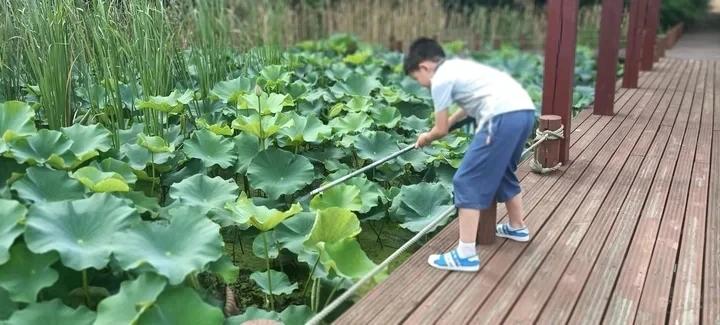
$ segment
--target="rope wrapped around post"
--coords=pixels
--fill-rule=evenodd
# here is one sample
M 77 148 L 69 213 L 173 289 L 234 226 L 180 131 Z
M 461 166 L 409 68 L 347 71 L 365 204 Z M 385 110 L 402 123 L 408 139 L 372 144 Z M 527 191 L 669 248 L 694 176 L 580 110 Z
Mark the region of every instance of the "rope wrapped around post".
M 564 125 L 561 124 L 561 120 L 559 116 L 549 115 L 544 115 L 540 117 L 541 126 L 536 130 L 536 134 L 532 144 L 526 151 L 534 150 L 534 154 L 532 159 L 529 163 L 532 171 L 539 174 L 547 174 L 557 170 L 563 165 L 559 160 L 559 143 L 554 143 L 554 140 L 564 139 L 564 134 L 565 130 Z M 551 141 L 548 143 L 545 141 Z

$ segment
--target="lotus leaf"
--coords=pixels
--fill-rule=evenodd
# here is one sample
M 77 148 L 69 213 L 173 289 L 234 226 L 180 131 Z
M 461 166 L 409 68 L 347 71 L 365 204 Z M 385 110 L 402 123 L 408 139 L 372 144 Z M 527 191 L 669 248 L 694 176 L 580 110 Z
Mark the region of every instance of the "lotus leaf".
M 361 231 L 360 223 L 356 215 L 347 209 L 337 208 L 330 208 L 318 211 L 311 231 L 304 243 L 305 246 L 316 250 L 319 243 L 332 243 L 340 241 L 347 238 L 352 238 L 358 235 Z
M 77 309 L 73 309 L 64 305 L 58 298 L 54 300 L 30 304 L 29 306 L 22 310 L 16 312 L 7 320 L 5 324 L 10 325 L 45 324 L 62 324 L 85 325 L 93 324 L 95 317 L 95 313 L 82 306 Z
M 244 77 L 240 77 L 235 79 L 226 81 L 219 82 L 211 91 L 211 94 L 217 97 L 225 103 L 233 104 L 239 106 L 245 106 L 244 95 L 245 95 L 253 91 L 254 87 L 254 82 L 250 79 Z
M 124 281 L 121 285 L 118 293 L 101 301 L 97 310 L 97 318 L 93 325 L 112 325 L 121 323 L 126 324 L 131 324 L 137 321 L 140 316 L 150 308 L 151 308 L 165 288 L 167 283 L 164 278 L 153 273 L 143 273 L 137 278 L 133 280 Z
M 293 121 L 293 126 L 283 129 L 279 132 L 287 139 L 286 144 L 292 144 L 296 145 L 304 143 L 304 142 L 317 143 L 321 142 L 331 136 L 332 129 L 315 116 L 311 115 L 307 117 L 292 113 L 290 115 Z
M 14 183 L 11 188 L 18 193 L 19 197 L 26 201 L 37 202 L 48 202 L 77 199 L 85 198 L 85 190 L 82 184 L 75 180 L 69 177 L 68 172 L 54 170 L 43 167 L 31 167 L 26 170 L 25 175 Z
M 401 116 L 399 112 L 396 108 L 389 106 L 385 106 L 371 112 L 372 117 L 377 125 L 388 128 L 395 128 L 400 120 L 401 120 Z
M 241 133 L 234 137 L 235 150 L 237 157 L 235 168 L 236 173 L 245 174 L 252 161 L 261 150 L 259 139 L 251 134 Z
M 270 270 L 270 279 L 268 279 L 268 272 L 255 272 L 250 275 L 250 279 L 254 281 L 261 289 L 264 293 L 273 295 L 290 294 L 298 288 L 298 283 L 291 283 L 288 277 L 285 273 L 272 270 Z
M 100 152 L 105 152 L 111 149 L 112 145 L 111 133 L 106 129 L 96 124 L 95 125 L 85 126 L 80 124 L 76 124 L 72 126 L 62 129 L 62 133 L 66 135 L 72 142 L 71 150 L 81 163 L 99 155 Z
M 10 250 L 10 259 L 4 264 L 0 265 L 0 287 L 4 288 L 9 294 L 10 299 L 17 302 L 30 303 L 35 302 L 38 294 L 43 288 L 48 287 L 57 281 L 59 276 L 57 272 L 51 267 L 58 259 L 57 255 L 53 253 L 41 254 L 33 254 L 23 243 L 16 243 Z
M 0 265 L 4 264 L 10 258 L 9 251 L 10 247 L 18 236 L 20 236 L 24 230 L 24 225 L 27 213 L 27 209 L 17 201 L 0 199 L 0 209 L 3 213 L 3 215 L 0 219 Z
M 419 183 L 414 185 L 404 186 L 401 188 L 400 193 L 394 198 L 390 211 L 395 214 L 396 219 L 398 219 L 402 222 L 401 226 L 415 232 L 417 232 L 429 223 L 443 211 L 450 207 L 452 202 L 450 192 L 440 184 Z
M 270 199 L 274 200 L 278 198 L 282 195 L 292 194 L 305 187 L 313 181 L 314 177 L 314 170 L 313 166 L 308 159 L 303 156 L 293 154 L 289 152 L 277 149 L 271 148 L 259 153 L 253 160 L 248 169 L 248 177 L 250 182 L 253 187 L 264 191 Z
M 219 231 L 220 227 L 201 214 L 187 214 L 180 216 L 176 216 L 169 220 L 169 224 L 158 222 L 142 222 L 118 234 L 118 241 L 123 243 L 122 247 L 118 247 L 114 253 L 119 265 L 126 270 L 131 270 L 146 265 L 151 266 L 157 273 L 166 277 L 172 285 L 179 285 L 189 273 L 201 271 L 209 263 L 219 259 L 223 252 L 223 243 Z
M 187 90 L 182 94 L 177 91 L 173 91 L 169 96 L 151 96 L 146 100 L 138 100 L 137 107 L 143 109 L 150 109 L 171 114 L 179 114 L 183 112 L 186 105 L 190 103 L 193 99 L 193 90 Z
M 235 163 L 235 147 L 233 142 L 229 139 L 206 130 L 196 130 L 190 139 L 185 141 L 183 150 L 189 157 L 199 159 L 205 162 L 206 166 L 218 165 L 222 168 L 227 168 Z
M 128 227 L 131 223 L 138 220 L 135 210 L 128 206 L 126 201 L 107 194 L 95 194 L 89 198 L 80 200 L 55 202 L 37 203 L 31 206 L 28 215 L 27 227 L 24 237 L 29 249 L 35 253 L 39 254 L 57 250 L 64 265 L 78 271 L 93 267 L 99 270 L 107 265 L 111 253 L 116 247 L 114 239 L 114 235 Z
M 350 113 L 343 117 L 331 120 L 329 124 L 338 134 L 342 135 L 350 133 L 360 133 L 364 131 L 372 126 L 372 120 L 367 114 L 363 113 Z
M 248 198 L 243 193 L 238 200 L 234 204 L 228 203 L 225 207 L 233 212 L 235 221 L 240 224 L 244 224 L 249 223 L 253 226 L 262 231 L 267 231 L 271 230 L 284 220 L 302 211 L 302 207 L 298 204 L 292 205 L 290 209 L 286 211 L 281 211 L 274 209 L 270 209 L 264 206 L 257 206 Z
M 137 325 L 186 325 L 209 324 L 223 324 L 224 318 L 221 309 L 208 304 L 202 300 L 196 291 L 188 287 L 173 287 L 165 290 L 158 298 L 156 302 L 144 313 L 139 317 Z
M 215 209 L 222 209 L 226 202 L 232 201 L 237 197 L 238 189 L 237 185 L 232 181 L 227 181 L 219 177 L 211 178 L 200 173 L 186 179 L 179 183 L 173 184 L 170 189 L 169 196 L 180 203 L 188 205 L 201 207 L 208 210 Z
M 11 151 L 16 160 L 21 163 L 26 163 L 34 165 L 44 165 L 46 164 L 58 169 L 69 168 L 76 159 L 70 150 L 72 146 L 73 142 L 62 133 L 58 131 L 43 129 L 28 137 L 18 139 L 11 144 Z
M 369 96 L 373 90 L 380 88 L 382 85 L 374 78 L 363 75 L 359 73 L 352 73 L 342 82 L 340 82 L 331 88 L 334 93 L 340 96 L 344 95 L 355 96 Z
M 17 101 L 7 101 L 9 102 L 0 103 L 0 154 L 3 153 L 3 148 L 7 148 L 6 143 L 10 142 L 18 138 L 29 136 L 36 133 L 36 129 L 34 123 L 35 114 L 32 108 L 28 104 Z
M 206 120 L 202 118 L 198 118 L 196 121 L 197 127 L 208 130 L 213 133 L 217 135 L 232 136 L 234 132 L 225 122 L 222 122 L 214 124 L 209 124 Z
M 108 192 L 127 192 L 130 190 L 128 185 L 124 178 L 120 174 L 112 172 L 103 172 L 94 167 L 84 167 L 79 169 L 74 173 L 72 174 L 72 178 L 76 179 L 92 191 L 97 193 Z
M 281 130 L 293 126 L 294 121 L 286 114 L 279 113 L 275 115 L 262 117 L 262 124 L 261 120 L 257 114 L 248 116 L 238 116 L 232 123 L 232 127 L 239 130 L 244 131 L 258 138 L 265 139 L 269 138 L 279 132 Z
M 321 210 L 333 207 L 341 208 L 353 211 L 359 211 L 363 209 L 360 189 L 352 185 L 339 185 L 326 190 L 313 198 L 310 203 L 310 207 L 314 210 Z
M 169 144 L 166 140 L 159 136 L 150 136 L 143 134 L 138 134 L 138 144 L 143 147 L 147 149 L 151 152 L 155 154 L 160 153 L 166 153 L 173 152 L 175 149 L 173 145 Z

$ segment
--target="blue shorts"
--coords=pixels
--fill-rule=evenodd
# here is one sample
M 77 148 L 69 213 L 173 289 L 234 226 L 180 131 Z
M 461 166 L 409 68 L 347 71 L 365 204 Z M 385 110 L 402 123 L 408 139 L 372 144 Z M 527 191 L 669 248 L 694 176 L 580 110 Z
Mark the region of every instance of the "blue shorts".
M 521 192 L 520 185 L 515 173 L 527 140 L 534 127 L 535 119 L 535 110 L 523 110 L 505 113 L 495 116 L 489 124 L 489 129 L 485 127 L 475 135 L 453 179 L 455 207 L 459 208 L 476 209 L 488 209 L 494 201 L 503 202 L 513 198 Z

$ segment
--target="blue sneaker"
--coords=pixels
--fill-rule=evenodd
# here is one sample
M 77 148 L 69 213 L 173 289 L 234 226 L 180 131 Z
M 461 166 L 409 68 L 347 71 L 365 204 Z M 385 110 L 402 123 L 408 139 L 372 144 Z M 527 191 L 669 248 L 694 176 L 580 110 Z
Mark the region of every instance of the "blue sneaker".
M 479 257 L 476 255 L 466 258 L 461 258 L 457 252 L 457 248 L 451 251 L 443 254 L 432 254 L 428 259 L 428 263 L 433 267 L 443 270 L 455 271 L 472 272 L 478 271 L 480 267 Z
M 526 242 L 530 240 L 529 232 L 527 227 L 521 229 L 517 229 L 511 228 L 507 222 L 502 224 L 498 224 L 496 228 L 496 236 L 506 238 L 520 242 Z

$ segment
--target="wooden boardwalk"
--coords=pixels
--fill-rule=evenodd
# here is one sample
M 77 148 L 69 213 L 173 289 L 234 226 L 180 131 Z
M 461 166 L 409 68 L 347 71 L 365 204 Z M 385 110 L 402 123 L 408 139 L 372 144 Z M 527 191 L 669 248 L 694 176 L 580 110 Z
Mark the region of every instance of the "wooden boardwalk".
M 496 324 L 500 323 L 585 324 L 603 323 L 622 324 L 720 324 L 720 62 L 668 58 L 661 60 L 654 70 L 641 75 L 639 89 L 618 89 L 616 97 L 616 116 L 596 116 L 586 109 L 573 120 L 569 164 L 553 175 L 533 175 L 524 164 L 520 169 L 528 224 L 534 237 L 529 243 L 517 243 L 499 239 L 492 245 L 479 247 L 482 267 L 479 273 L 451 273 L 432 269 L 426 264 L 428 254 L 448 250 L 457 244 L 457 221 L 452 222 L 379 285 L 339 318 L 336 324 Z M 504 207 L 499 207 L 498 216 L 505 215 Z

